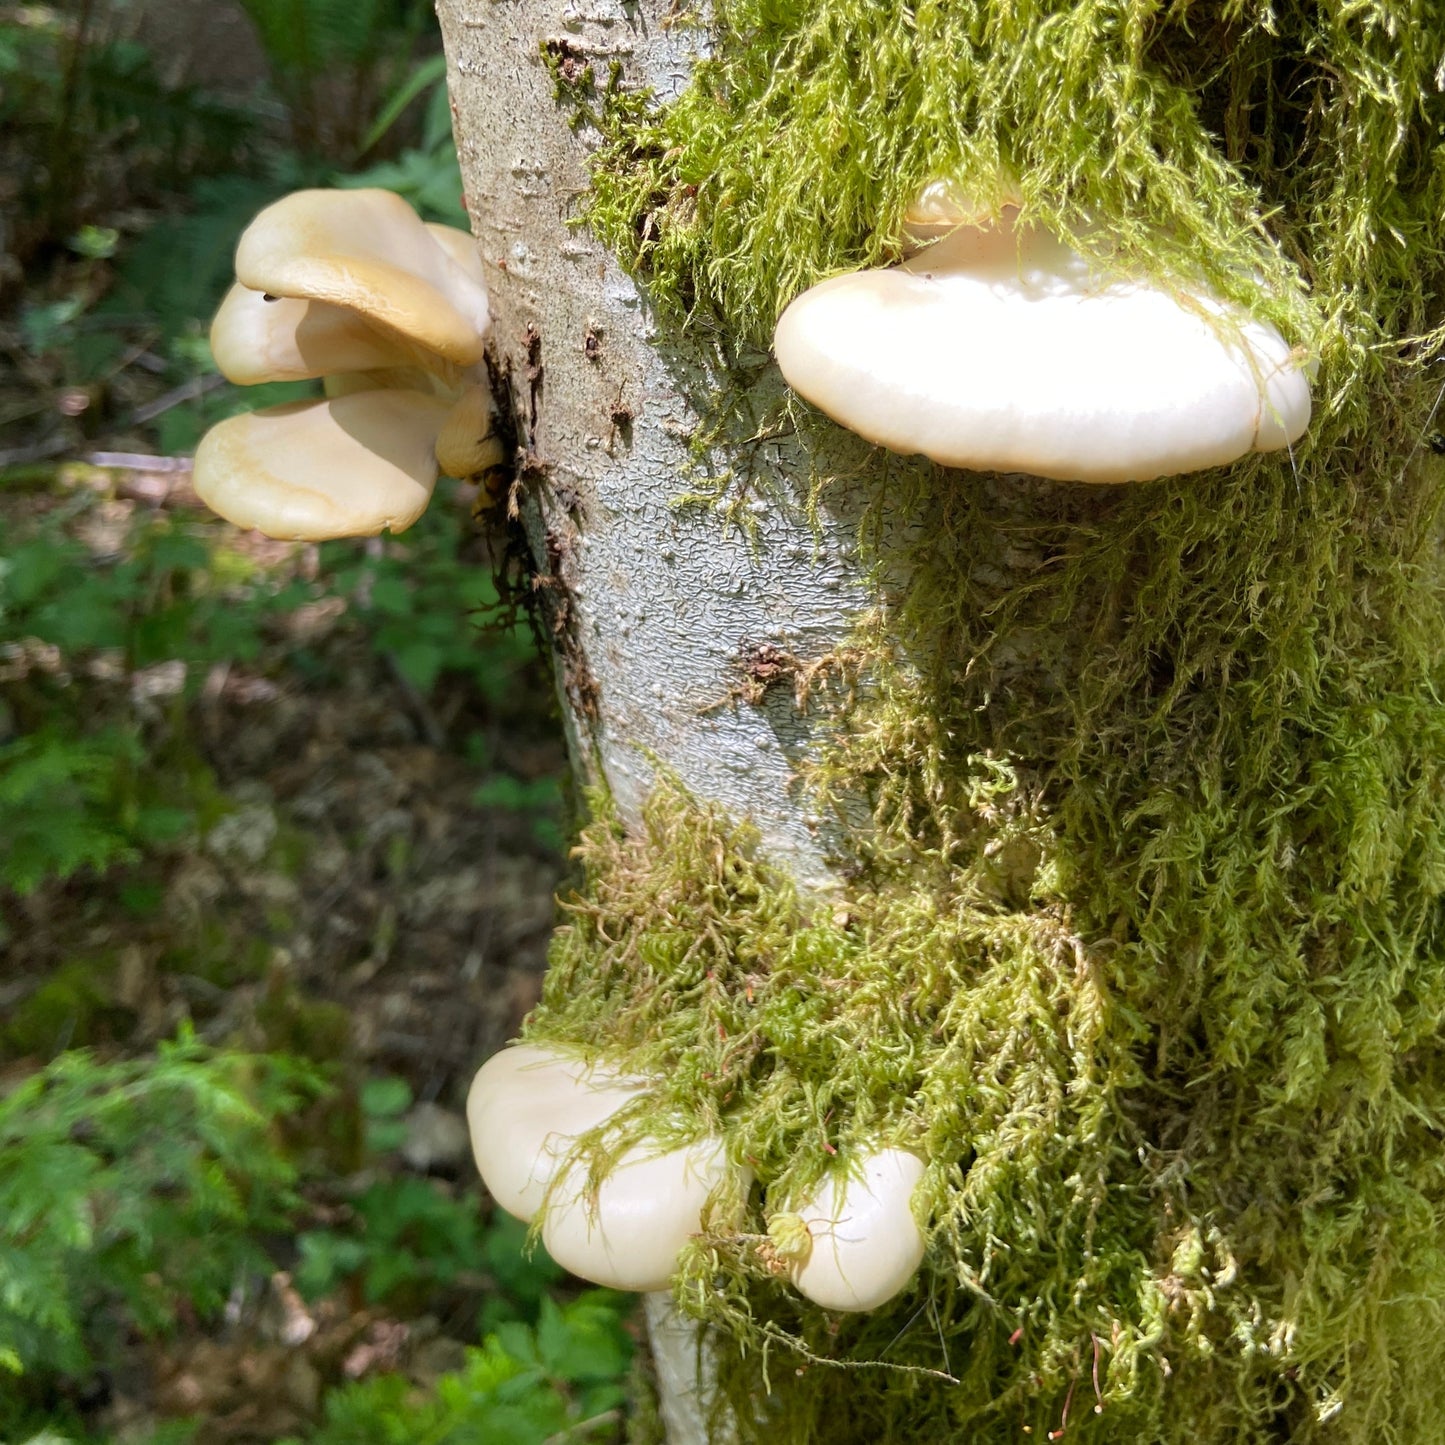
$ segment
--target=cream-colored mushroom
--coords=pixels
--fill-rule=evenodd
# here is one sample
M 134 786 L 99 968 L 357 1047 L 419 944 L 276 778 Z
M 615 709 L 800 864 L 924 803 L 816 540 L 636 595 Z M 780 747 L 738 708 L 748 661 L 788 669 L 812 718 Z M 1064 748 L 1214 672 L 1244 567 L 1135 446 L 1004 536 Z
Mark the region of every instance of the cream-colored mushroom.
M 469 481 L 503 461 L 503 449 L 492 428 L 492 409 L 490 395 L 484 387 L 475 385 L 466 389 L 456 401 L 437 440 L 436 454 L 441 470 L 447 475 Z
M 655 1151 L 643 1145 L 626 1151 L 610 1168 L 594 1192 L 589 1191 L 585 1164 L 569 1165 L 556 1183 L 543 1217 L 542 1238 L 552 1258 L 576 1275 L 609 1288 L 643 1292 L 665 1289 L 676 1270 L 680 1250 L 702 1229 L 706 1207 L 731 1171 L 720 1140 L 707 1139 L 683 1148 Z
M 488 299 L 480 280 L 456 259 L 452 243 L 441 241 L 400 197 L 380 188 L 349 190 L 305 190 L 291 194 L 260 212 L 243 234 L 236 255 L 236 278 L 250 289 L 268 294 L 330 303 L 350 309 L 458 365 L 472 365 L 481 359 L 490 322 Z
M 194 465 L 194 484 L 200 499 L 227 520 L 281 539 L 319 540 L 403 530 L 414 522 L 428 504 L 437 476 L 434 443 L 450 409 L 445 401 L 416 391 L 380 390 L 275 407 L 234 417 L 213 427 L 200 442 Z
M 980 194 L 972 194 L 954 179 L 936 179 L 923 188 L 904 214 L 903 229 L 915 247 L 949 234 L 963 226 L 979 228 L 989 225 L 1002 210 L 1020 206 L 1023 199 L 1017 181 L 1009 174 L 1000 177 L 995 188 L 997 199 L 993 205 Z
M 425 229 L 442 248 L 451 260 L 485 292 L 485 276 L 477 244 L 471 233 L 445 224 L 425 222 Z
M 529 1223 L 541 1206 L 556 1169 L 578 1136 L 600 1125 L 649 1086 L 643 1081 L 623 1077 L 603 1065 L 583 1061 L 537 1045 L 521 1044 L 505 1049 L 488 1060 L 474 1077 L 466 1106 L 475 1157 L 485 1185 L 501 1208 Z
M 981 207 L 932 187 L 920 199 L 910 224 L 941 239 L 900 266 L 828 279 L 795 299 L 778 322 L 773 346 L 783 374 L 793 388 L 847 428 L 897 452 L 923 454 L 945 465 L 1091 482 L 1139 481 L 1227 464 L 1252 450 L 1271 451 L 1299 439 L 1310 416 L 1309 386 L 1300 361 L 1277 331 L 1200 288 L 1177 294 L 1147 281 L 1107 272 L 1035 225 L 1019 225 L 1011 207 L 980 225 Z
M 831 1310 L 858 1312 L 879 1308 L 907 1285 L 920 1265 L 926 1245 L 910 1205 L 925 1168 L 916 1154 L 888 1147 L 865 1156 L 852 1172 L 831 1175 L 787 1209 L 771 1215 L 768 1231 L 796 1289 L 813 1302 Z
M 709 1136 L 679 1148 L 633 1145 L 611 1164 L 593 1190 L 586 1158 L 572 1154 L 577 1138 L 605 1123 L 620 1109 L 652 1086 L 596 1063 L 589 1064 L 546 1047 L 522 1044 L 492 1057 L 476 1075 L 468 1098 L 468 1118 L 479 1172 L 499 1205 L 528 1222 L 542 1210 L 542 1239 L 554 1259 L 578 1276 L 612 1288 L 641 1291 L 663 1289 L 676 1268 L 679 1251 L 701 1230 L 708 1202 L 728 1180 L 744 1188 L 748 1175 L 727 1162 L 721 1141 Z
M 489 316 L 480 258 L 470 234 L 424 222 L 390 191 L 311 191 L 297 192 L 261 212 L 243 234 L 237 252 L 238 283 L 228 293 L 211 328 L 212 349 L 222 373 L 239 384 L 322 377 L 331 400 L 349 399 L 345 409 L 317 411 L 305 429 L 306 445 L 281 460 L 273 450 L 278 438 L 303 434 L 296 408 L 259 414 L 255 425 L 234 418 L 197 450 L 196 491 L 229 519 L 298 541 L 402 529 L 418 517 L 435 482 L 437 467 L 465 479 L 476 479 L 503 459 L 492 433 L 490 393 L 476 382 Z M 385 449 L 367 466 L 358 465 L 354 449 L 327 449 L 328 423 L 344 416 L 352 442 L 379 435 L 378 427 L 399 413 L 397 404 L 373 405 L 380 396 L 427 395 L 454 413 L 438 422 L 435 408 L 399 404 L 413 421 L 392 449 L 410 458 L 398 473 Z M 428 470 L 411 456 L 420 427 L 442 446 Z M 241 463 L 256 460 L 258 496 L 247 500 Z M 363 488 L 355 497 L 345 491 L 359 477 Z M 426 492 L 416 507 L 417 487 Z
M 317 378 L 328 374 L 361 372 L 417 365 L 418 353 L 401 345 L 399 339 L 370 325 L 363 316 L 344 307 L 317 301 L 267 295 L 236 283 L 228 292 L 213 321 L 210 334 L 211 349 L 219 370 L 227 379 L 239 385 Z

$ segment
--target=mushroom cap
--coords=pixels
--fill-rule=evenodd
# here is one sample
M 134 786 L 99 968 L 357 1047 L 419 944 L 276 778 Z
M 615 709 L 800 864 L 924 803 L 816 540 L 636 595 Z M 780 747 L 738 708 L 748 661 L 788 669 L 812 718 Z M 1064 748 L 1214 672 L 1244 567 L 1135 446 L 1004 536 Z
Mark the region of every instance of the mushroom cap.
M 773 346 L 784 376 L 797 391 L 851 431 L 900 453 L 920 452 L 943 465 L 1092 482 L 1145 480 L 1228 463 L 1250 451 L 1281 448 L 1301 436 L 1311 414 L 1308 382 L 1280 333 L 1204 292 L 1177 296 L 1149 283 L 1106 274 L 1040 228 L 1018 226 L 1008 217 L 985 229 L 964 224 L 899 267 L 832 278 L 797 297 L 779 320 Z
M 812 1244 L 789 1267 L 793 1285 L 806 1297 L 826 1309 L 855 1312 L 877 1309 L 904 1288 L 914 1276 L 924 1255 L 925 1241 L 911 1210 L 911 1196 L 923 1176 L 924 1164 L 917 1154 L 889 1147 L 868 1155 L 855 1175 L 831 1175 L 797 1202 L 793 1212 L 806 1228 Z
M 944 236 L 963 226 L 979 228 L 989 225 L 1003 207 L 1017 208 L 1023 201 L 1018 181 L 1010 173 L 997 177 L 994 189 L 998 201 L 992 203 L 983 192 L 973 193 L 951 178 L 934 179 L 923 188 L 903 216 L 903 230 L 912 242 L 923 243 Z
M 541 1207 L 554 1173 L 578 1136 L 598 1126 L 648 1086 L 642 1081 L 624 1078 L 600 1064 L 591 1065 L 542 1046 L 522 1044 L 501 1051 L 486 1062 L 474 1077 L 466 1105 L 474 1153 L 484 1183 L 499 1206 L 528 1223 Z
M 282 296 L 270 296 L 237 283 L 231 287 L 211 324 L 210 345 L 219 370 L 229 381 L 242 385 L 415 365 L 418 349 L 406 347 L 401 339 L 368 324 L 360 314 L 343 306 Z
M 493 434 L 491 397 L 486 387 L 474 385 L 465 389 L 457 399 L 437 439 L 436 454 L 441 471 L 446 475 L 465 480 L 498 465 L 503 459 L 502 444 Z
M 452 260 L 479 286 L 485 289 L 485 277 L 477 242 L 470 232 L 439 223 L 424 222 L 425 228 Z
M 382 189 L 301 190 L 262 210 L 241 236 L 236 255 L 236 277 L 249 289 L 278 296 L 326 302 L 353 310 L 374 324 L 384 326 L 461 366 L 480 360 L 490 320 L 487 296 L 479 277 L 480 263 L 473 269 L 458 259 L 458 245 L 439 240 L 403 199 Z
M 275 407 L 236 416 L 213 427 L 200 442 L 194 464 L 194 489 L 210 508 L 238 526 L 257 529 L 276 539 L 311 541 L 403 530 L 421 516 L 438 476 L 433 444 L 449 410 L 446 401 L 411 390 L 375 390 Z
M 657 1152 L 641 1146 L 626 1151 L 605 1176 L 594 1193 L 589 1191 L 586 1164 L 570 1165 L 554 1187 L 543 1218 L 542 1239 L 552 1258 L 572 1273 L 597 1284 L 621 1290 L 648 1292 L 667 1288 L 682 1249 L 702 1228 L 702 1215 L 710 1197 L 731 1171 L 720 1139 L 706 1138 L 685 1147 Z

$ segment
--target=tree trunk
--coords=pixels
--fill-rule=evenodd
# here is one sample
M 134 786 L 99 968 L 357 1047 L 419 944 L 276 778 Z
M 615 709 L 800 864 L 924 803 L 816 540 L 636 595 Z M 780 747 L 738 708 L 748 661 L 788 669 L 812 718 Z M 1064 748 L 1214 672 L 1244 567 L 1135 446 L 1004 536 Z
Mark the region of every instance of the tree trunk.
M 518 446 L 515 492 L 579 776 L 603 791 L 582 851 L 588 874 L 535 1025 L 665 1080 L 665 1108 L 723 1133 L 757 1179 L 752 1202 L 722 1208 L 680 1275 L 678 1306 L 710 1329 L 712 1435 L 670 1386 L 671 1438 L 805 1440 L 1442 1441 L 1445 1180 L 1436 1155 L 1445 1120 L 1440 898 L 1445 884 L 1445 726 L 1432 693 L 1442 654 L 1433 537 L 1442 478 L 1429 441 L 1445 163 L 1431 156 L 1445 23 L 1322 7 L 1320 34 L 1205 4 L 1170 31 L 1148 5 L 731 5 L 711 35 L 666 0 L 439 0 L 466 197 L 494 298 L 496 360 Z M 1293 329 L 1320 362 L 1316 428 L 1299 454 L 1141 486 L 1099 488 L 947 471 L 875 451 L 788 399 L 752 322 L 830 268 L 896 258 L 899 212 L 928 176 L 983 163 L 1023 172 L 1028 201 L 1061 230 L 1082 213 L 1117 225 L 1126 257 L 1170 275 L 1187 262 Z M 798 1301 L 765 1248 L 759 1191 L 784 1197 L 876 1141 L 911 1147 L 929 1166 L 914 1207 L 933 1227 L 921 1281 L 876 1317 L 829 1316 Z M 708 105 L 745 128 L 818 83 L 857 33 L 848 69 L 828 117 L 794 111 L 824 160 L 791 210 L 764 134 L 754 194 L 725 137 L 699 138 Z M 894 57 L 931 28 L 947 34 L 958 108 L 941 120 Z M 639 203 L 632 233 L 608 210 L 582 226 L 600 144 L 614 200 L 630 175 L 671 176 L 673 190 Z M 1061 16 L 1092 17 L 1086 45 L 1054 44 Z M 928 143 L 969 116 L 992 141 Z M 1262 243 L 1252 218 L 1272 206 L 1285 254 Z M 692 85 L 698 52 L 715 44 L 725 67 Z M 1099 118 L 1055 131 L 1054 105 Z M 874 139 L 901 167 L 857 160 Z
M 498 351 L 510 367 L 519 445 L 526 454 L 527 515 L 576 764 L 586 780 L 604 780 L 623 816 L 635 823 L 659 762 L 699 797 L 716 799 L 757 823 L 770 853 L 813 882 L 827 877 L 815 821 L 790 790 L 789 754 L 807 743 L 809 721 L 790 708 L 748 709 L 731 705 L 750 656 L 770 647 L 820 655 L 841 642 L 862 593 L 847 556 L 847 528 L 828 527 L 819 541 L 803 516 L 756 500 L 748 514 L 755 539 L 698 508 L 677 511 L 691 466 L 689 447 L 700 419 L 693 398 L 729 381 L 716 350 L 661 332 L 646 299 L 601 245 L 570 223 L 588 183 L 586 139 L 570 130 L 540 52 L 546 42 L 604 68 L 610 58 L 625 59 L 638 81 L 667 93 L 690 72 L 692 32 L 667 29 L 666 8 L 603 2 L 580 7 L 513 3 L 441 7 L 454 74 L 457 130 L 468 204 L 492 278 Z

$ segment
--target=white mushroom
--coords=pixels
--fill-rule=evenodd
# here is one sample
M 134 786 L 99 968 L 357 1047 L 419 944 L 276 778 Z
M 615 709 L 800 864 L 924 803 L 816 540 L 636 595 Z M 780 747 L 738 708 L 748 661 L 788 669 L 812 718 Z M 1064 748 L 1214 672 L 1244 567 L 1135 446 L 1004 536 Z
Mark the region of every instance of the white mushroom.
M 676 1270 L 679 1251 L 702 1229 L 705 1207 L 731 1171 L 720 1140 L 707 1139 L 686 1147 L 662 1151 L 639 1147 L 626 1151 L 612 1166 L 594 1192 L 588 1190 L 586 1165 L 570 1165 L 558 1180 L 543 1217 L 542 1238 L 551 1256 L 569 1271 L 598 1284 L 622 1290 L 646 1292 L 665 1289 Z
M 869 440 L 902 453 L 920 452 L 944 465 L 1092 482 L 1143 480 L 1226 464 L 1253 450 L 1277 450 L 1300 437 L 1310 418 L 1309 386 L 1298 359 L 1277 331 L 1202 290 L 1177 295 L 1145 281 L 1106 272 L 1037 226 L 1016 224 L 1012 208 L 980 225 L 981 211 L 943 189 L 928 188 L 908 218 L 918 235 L 942 235 L 932 246 L 897 267 L 831 278 L 797 297 L 780 318 L 773 343 L 777 360 L 790 385 L 837 421 Z
M 600 1125 L 648 1086 L 642 1080 L 628 1079 L 599 1064 L 590 1064 L 537 1045 L 519 1044 L 490 1057 L 475 1076 L 468 1096 L 467 1113 L 474 1153 L 483 1180 L 498 1205 L 528 1223 L 541 1206 L 556 1169 L 578 1136 Z
M 830 1310 L 857 1312 L 879 1308 L 907 1285 L 920 1265 L 926 1243 L 910 1206 L 913 1193 L 923 1176 L 924 1164 L 915 1153 L 888 1147 L 867 1155 L 852 1173 L 829 1175 L 813 1190 L 770 1218 L 768 1232 L 798 1291 L 813 1302 Z
M 651 1085 L 537 1045 L 520 1045 L 492 1057 L 476 1075 L 468 1100 L 468 1117 L 478 1168 L 488 1189 L 502 1207 L 528 1222 L 542 1210 L 542 1239 L 555 1260 L 580 1277 L 617 1289 L 644 1291 L 664 1289 L 688 1240 L 701 1230 L 708 1202 L 731 1175 L 745 1186 L 747 1175 L 728 1163 L 720 1140 L 709 1137 L 672 1150 L 640 1144 L 624 1151 L 592 1190 L 586 1160 L 571 1153 L 577 1138 L 602 1124 Z
M 963 226 L 978 228 L 987 227 L 1004 207 L 1018 208 L 1023 200 L 1017 181 L 1010 175 L 1000 176 L 996 190 L 999 200 L 992 206 L 980 195 L 971 194 L 954 179 L 936 179 L 923 188 L 904 214 L 902 228 L 916 246 L 949 234 Z
M 491 397 L 476 373 L 490 319 L 476 246 L 467 233 L 424 223 L 390 191 L 310 191 L 296 192 L 261 212 L 242 235 L 237 254 L 238 277 L 211 326 L 212 349 L 222 373 L 238 384 L 323 377 L 330 400 L 348 399 L 342 410 L 319 402 L 304 428 L 299 408 L 280 408 L 223 423 L 198 449 L 194 481 L 199 495 L 230 521 L 289 539 L 310 540 L 404 529 L 420 515 L 435 483 L 439 462 L 449 474 L 475 479 L 503 458 L 492 432 Z M 383 441 L 373 464 L 361 464 L 355 449 L 404 414 L 406 421 L 393 445 Z M 338 449 L 327 443 L 339 427 L 350 440 Z M 416 441 L 426 430 L 426 459 L 418 460 Z M 380 400 L 421 397 L 429 404 Z M 250 483 L 243 467 L 257 466 Z
M 404 530 L 425 510 L 436 481 L 435 439 L 450 410 L 446 402 L 416 391 L 380 390 L 281 406 L 236 416 L 213 427 L 200 442 L 194 465 L 193 484 L 202 501 L 238 526 L 252 527 L 278 539 L 317 540 Z

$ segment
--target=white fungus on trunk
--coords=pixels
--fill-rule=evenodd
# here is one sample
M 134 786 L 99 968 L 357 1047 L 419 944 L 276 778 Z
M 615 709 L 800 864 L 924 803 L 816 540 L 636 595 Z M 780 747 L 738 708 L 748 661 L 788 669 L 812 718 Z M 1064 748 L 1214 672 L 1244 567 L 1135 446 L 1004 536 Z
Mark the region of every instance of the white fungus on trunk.
M 648 1087 L 645 1081 L 625 1078 L 606 1067 L 535 1045 L 523 1044 L 508 1048 L 490 1058 L 475 1076 L 468 1096 L 467 1113 L 474 1154 L 488 1191 L 504 1210 L 529 1223 L 541 1207 L 555 1173 L 577 1137 L 600 1125 Z
M 603 1125 L 650 1086 L 646 1081 L 623 1077 L 604 1064 L 587 1062 L 539 1045 L 518 1045 L 493 1056 L 476 1074 L 468 1099 L 468 1121 L 479 1172 L 497 1204 L 527 1223 L 541 1214 L 543 1242 L 554 1259 L 577 1276 L 610 1288 L 644 1292 L 664 1289 L 676 1269 L 680 1252 L 703 1227 L 709 1203 L 731 1175 L 745 1191 L 748 1175 L 730 1167 L 719 1139 L 705 1138 L 668 1150 L 646 1142 L 623 1150 L 594 1188 L 585 1153 L 574 1150 L 581 1136 Z
M 946 466 L 1096 483 L 1142 481 L 1229 464 L 1252 450 L 1274 451 L 1300 438 L 1310 417 L 1309 385 L 1300 360 L 1276 330 L 1228 305 L 1202 287 L 1180 292 L 1100 267 L 1035 225 L 1017 223 L 1012 207 L 979 225 L 976 209 L 963 207 L 952 230 L 900 266 L 832 277 L 795 298 L 778 321 L 773 346 L 783 374 L 796 390 L 849 430 L 901 454 L 921 453 Z M 946 207 L 926 191 L 918 204 L 917 231 L 937 234 Z
M 798 1291 L 818 1305 L 836 1311 L 856 1312 L 877 1309 L 906 1287 L 916 1273 L 924 1255 L 925 1240 L 913 1214 L 911 1199 L 924 1174 L 924 1163 L 914 1152 L 886 1147 L 866 1156 L 850 1171 L 837 1171 L 769 1221 L 769 1233 L 789 1268 L 789 1276 Z

